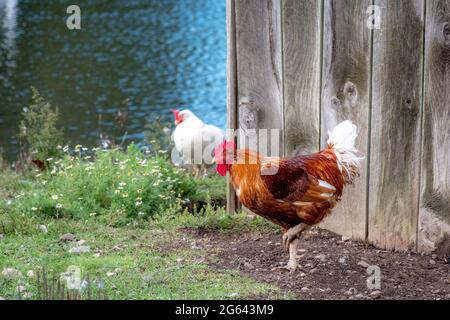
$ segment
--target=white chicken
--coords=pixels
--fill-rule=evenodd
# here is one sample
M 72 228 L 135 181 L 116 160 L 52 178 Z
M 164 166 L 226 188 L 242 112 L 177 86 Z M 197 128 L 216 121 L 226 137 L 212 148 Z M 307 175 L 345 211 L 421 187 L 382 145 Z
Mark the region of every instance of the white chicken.
M 190 110 L 172 110 L 175 120 L 176 129 L 174 130 L 172 138 L 174 142 L 176 150 L 181 157 L 184 164 L 192 165 L 194 170 L 195 176 L 198 176 L 202 169 L 205 175 L 208 168 L 214 166 L 213 158 L 214 148 L 222 143 L 225 139 L 225 135 L 223 130 L 213 125 L 206 124 L 201 120 Z

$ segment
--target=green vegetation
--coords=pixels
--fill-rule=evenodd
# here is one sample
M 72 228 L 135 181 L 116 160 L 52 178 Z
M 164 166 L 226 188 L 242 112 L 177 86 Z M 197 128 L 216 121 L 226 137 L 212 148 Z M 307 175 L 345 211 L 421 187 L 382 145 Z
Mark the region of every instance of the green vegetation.
M 59 151 L 57 147 L 62 143 L 63 135 L 62 130 L 58 129 L 56 125 L 59 117 L 58 109 L 54 110 L 50 104 L 42 97 L 37 89 L 32 86 L 32 97 L 33 103 L 22 112 L 23 119 L 19 125 L 20 132 L 18 136 L 23 143 L 25 148 L 24 152 L 33 158 L 45 162 L 47 158 L 58 156 Z
M 125 151 L 118 149 L 107 150 L 91 149 L 78 145 L 73 148 L 62 146 L 60 132 L 56 127 L 58 115 L 34 89 L 34 104 L 25 112 L 20 135 L 33 159 L 41 159 L 45 164 L 44 169 L 25 161 L 20 172 L 15 172 L 0 158 L 0 273 L 10 270 L 20 274 L 16 276 L 0 275 L 0 297 L 8 299 L 38 299 L 40 285 L 35 276 L 42 270 L 58 279 L 71 265 L 79 268 L 83 279 L 93 279 L 92 286 L 102 283 L 103 291 L 109 299 L 223 299 L 262 296 L 273 298 L 283 298 L 279 289 L 242 276 L 236 270 L 221 270 L 211 267 L 208 260 L 216 248 L 197 248 L 184 244 L 193 241 L 189 234 L 180 232 L 186 228 L 209 229 L 219 232 L 236 232 L 270 227 L 265 220 L 241 213 L 231 215 L 219 206 L 225 200 L 225 179 L 218 176 L 195 179 L 187 172 L 172 165 L 167 155 L 166 135 L 152 134 L 158 141 L 147 153 L 132 145 Z M 73 239 L 60 238 L 69 233 Z M 84 299 L 88 293 L 78 290 Z M 75 248 L 83 252 L 73 253 Z
M 182 214 L 180 219 L 173 216 L 169 224 L 159 221 L 147 222 L 138 228 L 129 226 L 117 228 L 109 227 L 96 221 L 52 220 L 40 221 L 48 226 L 48 233 L 40 231 L 28 236 L 7 236 L 0 240 L 0 271 L 7 267 L 19 270 L 23 275 L 22 279 L 6 279 L 0 276 L 0 296 L 10 299 L 18 297 L 17 288 L 20 282 L 25 288 L 26 294 L 24 298 L 34 299 L 37 295 L 36 279 L 25 276 L 29 270 L 37 271 L 44 267 L 47 273 L 59 275 L 67 270 L 70 265 L 80 267 L 83 278 L 101 279 L 104 284 L 104 291 L 109 299 L 231 299 L 231 298 L 263 295 L 278 299 L 283 296 L 277 288 L 259 283 L 252 279 L 240 276 L 237 271 L 212 269 L 208 264 L 209 251 L 190 248 L 191 240 L 188 235 L 179 235 L 178 229 L 187 226 L 195 226 L 195 219 L 188 218 L 188 214 Z M 77 244 L 59 241 L 60 236 L 69 232 L 75 235 L 77 240 L 82 240 L 91 248 L 89 253 L 70 254 L 69 249 Z M 200 229 L 206 224 L 212 228 L 215 212 L 210 212 L 198 220 Z M 232 227 L 234 218 L 230 218 L 227 222 L 219 222 L 214 228 Z M 188 243 L 185 247 L 175 247 L 177 242 Z M 245 215 L 239 214 L 236 221 L 247 219 Z

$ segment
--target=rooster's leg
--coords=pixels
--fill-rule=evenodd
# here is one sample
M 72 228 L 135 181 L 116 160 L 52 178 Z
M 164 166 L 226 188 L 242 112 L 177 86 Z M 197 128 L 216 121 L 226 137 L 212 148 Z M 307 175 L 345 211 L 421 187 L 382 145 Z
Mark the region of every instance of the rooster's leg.
M 292 240 L 289 245 L 289 260 L 287 265 L 286 268 L 287 269 L 292 273 L 296 270 L 298 265 L 297 258 L 297 247 L 299 240 L 300 239 L 296 238 Z
M 282 237 L 284 249 L 287 251 L 291 251 L 289 247 L 291 242 L 299 236 L 308 226 L 308 225 L 304 223 L 301 223 L 289 229 L 283 234 L 283 239 Z

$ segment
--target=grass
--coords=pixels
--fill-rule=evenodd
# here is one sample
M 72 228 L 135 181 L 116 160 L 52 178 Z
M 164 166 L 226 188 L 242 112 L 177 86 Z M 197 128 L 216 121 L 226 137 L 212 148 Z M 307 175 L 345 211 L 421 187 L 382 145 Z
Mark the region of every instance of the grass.
M 214 248 L 199 250 L 188 245 L 179 245 L 193 240 L 188 234 L 179 232 L 185 228 L 211 229 L 215 232 L 243 232 L 254 229 L 273 228 L 266 220 L 242 213 L 231 215 L 221 208 L 212 207 L 209 202 L 225 198 L 225 179 L 217 176 L 201 179 L 194 179 L 187 173 L 172 166 L 164 155 L 146 155 L 132 145 L 126 153 L 118 150 L 94 151 L 78 146 L 72 151 L 67 148 L 59 148 L 66 154 L 57 159 L 48 159 L 49 167 L 45 172 L 33 171 L 22 175 L 6 170 L 0 171 L 0 272 L 7 268 L 19 270 L 23 276 L 19 279 L 10 279 L 0 275 L 0 297 L 15 299 L 19 297 L 18 286 L 25 291 L 19 295 L 26 299 L 38 299 L 40 285 L 36 279 L 26 276 L 30 269 L 39 274 L 43 269 L 49 277 L 59 277 L 70 268 L 80 268 L 82 279 L 91 279 L 93 285 L 102 283 L 104 294 L 110 299 L 227 299 L 263 296 L 270 298 L 285 298 L 284 294 L 277 288 L 240 275 L 236 270 L 218 270 L 207 263 Z M 69 249 L 81 245 L 76 242 L 60 242 L 61 236 L 68 233 L 75 235 L 77 241 L 83 240 L 85 246 L 89 246 L 91 251 L 84 253 L 69 253 Z M 187 209 L 186 202 L 207 206 Z M 87 298 L 87 292 L 81 291 L 82 297 Z
M 178 230 L 185 227 L 216 228 L 218 232 L 240 226 L 246 219 L 249 223 L 245 228 L 264 226 L 264 220 L 249 219 L 246 214 L 238 214 L 215 225 L 212 221 L 221 221 L 221 215 L 209 210 L 196 219 L 192 214 L 182 214 L 169 219 L 154 221 L 136 226 L 111 227 L 95 221 L 53 220 L 46 221 L 48 233 L 39 231 L 27 236 L 16 235 L 6 236 L 0 241 L 0 269 L 9 268 L 17 269 L 25 275 L 30 270 L 36 271 L 45 268 L 48 274 L 59 274 L 65 272 L 70 265 L 79 267 L 84 277 L 88 275 L 90 279 L 102 279 L 105 293 L 109 299 L 225 299 L 264 296 L 272 298 L 280 298 L 284 295 L 276 288 L 239 275 L 235 270 L 219 270 L 210 268 L 207 262 L 209 253 L 205 250 L 197 250 L 189 247 L 166 249 L 173 242 L 183 241 Z M 60 236 L 67 233 L 73 233 L 78 240 L 83 240 L 91 249 L 90 253 L 71 254 L 68 250 L 76 244 L 60 242 Z M 9 299 L 17 298 L 17 288 L 20 280 L 10 280 L 0 277 L 0 296 Z M 36 280 L 24 276 L 23 285 L 32 296 L 26 296 L 31 299 L 38 297 Z M 191 241 L 186 234 L 184 241 Z
M 0 272 L 13 269 L 20 271 L 22 276 L 14 277 L 0 274 L 0 297 L 8 299 L 36 299 L 56 296 L 47 293 L 46 286 L 56 284 L 62 276 L 72 270 L 80 270 L 78 288 L 74 294 L 86 299 L 91 291 L 83 289 L 86 282 L 90 281 L 89 289 L 98 289 L 110 299 L 224 299 L 254 297 L 285 298 L 284 294 L 277 288 L 240 275 L 236 270 L 220 270 L 207 263 L 218 248 L 198 248 L 188 244 L 194 240 L 187 232 L 183 233 L 184 228 L 210 229 L 216 232 L 238 232 L 269 227 L 265 220 L 242 213 L 230 215 L 218 206 L 225 201 L 225 179 L 218 176 L 195 180 L 189 173 L 174 166 L 169 159 L 170 129 L 155 121 L 146 134 L 149 144 L 147 150 L 140 150 L 132 143 L 125 152 L 118 149 L 107 150 L 89 149 L 77 144 L 74 148 L 60 145 L 63 140 L 62 131 L 57 128 L 58 113 L 33 88 L 33 104 L 24 110 L 19 136 L 24 147 L 21 160 L 15 163 L 21 174 L 11 171 L 0 154 Z M 69 241 L 61 241 L 61 236 L 70 233 L 76 238 Z M 85 253 L 72 253 L 72 249 L 85 246 Z M 42 281 L 44 273 L 48 281 Z M 30 168 L 32 162 L 37 166 Z

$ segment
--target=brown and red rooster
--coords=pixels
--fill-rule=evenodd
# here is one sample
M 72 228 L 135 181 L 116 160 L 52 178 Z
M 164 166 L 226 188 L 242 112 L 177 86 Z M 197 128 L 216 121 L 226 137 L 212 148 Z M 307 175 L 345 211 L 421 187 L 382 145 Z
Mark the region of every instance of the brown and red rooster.
M 329 135 L 326 148 L 317 153 L 287 158 L 265 157 L 249 149 L 237 150 L 233 142 L 226 141 L 215 149 L 215 161 L 217 165 L 217 172 L 224 177 L 228 171 L 234 188 L 242 204 L 255 213 L 267 219 L 280 226 L 283 230 L 283 244 L 285 249 L 289 251 L 289 261 L 286 268 L 292 272 L 296 270 L 297 264 L 296 255 L 299 235 L 307 228 L 320 222 L 327 215 L 340 199 L 345 185 L 350 184 L 358 176 L 361 158 L 356 155 L 357 151 L 354 145 L 357 134 L 357 127 L 348 120 L 337 125 Z

